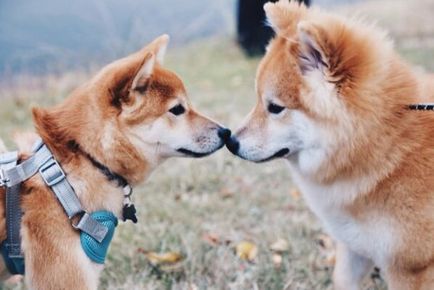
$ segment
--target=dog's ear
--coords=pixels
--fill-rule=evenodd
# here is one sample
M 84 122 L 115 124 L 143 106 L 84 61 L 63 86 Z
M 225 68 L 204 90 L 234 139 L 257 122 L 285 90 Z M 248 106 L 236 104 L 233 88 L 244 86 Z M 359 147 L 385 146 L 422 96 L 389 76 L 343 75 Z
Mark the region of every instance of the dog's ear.
M 301 70 L 304 73 L 317 69 L 325 72 L 325 70 L 329 69 L 330 46 L 330 42 L 327 37 L 327 33 L 322 27 L 318 26 L 313 23 L 305 21 L 301 21 L 297 26 L 297 33 L 299 45 L 299 62 Z
M 116 61 L 108 65 L 100 71 L 100 72 L 92 81 L 95 85 L 94 87 L 102 88 L 104 93 L 108 92 L 110 96 L 110 103 L 117 108 L 121 108 L 122 103 L 132 102 L 130 93 L 132 90 L 142 92 L 148 87 L 150 78 L 157 63 L 162 64 L 169 40 L 169 35 L 162 35 L 138 51 L 122 59 Z
M 132 101 L 130 92 L 134 91 L 143 94 L 149 86 L 150 80 L 155 68 L 156 60 L 155 55 L 147 50 L 143 50 L 121 60 L 122 65 L 117 68 L 111 69 L 114 75 L 107 77 L 108 91 L 110 94 L 110 101 L 112 105 L 120 109 L 123 103 L 133 102 Z
M 297 25 L 301 20 L 305 18 L 307 13 L 307 9 L 305 5 L 298 2 L 298 1 L 281 0 L 276 3 L 269 2 L 264 5 L 264 9 L 266 13 L 268 24 L 273 28 L 277 35 L 281 36 L 285 38 L 290 38 L 294 36 L 296 32 Z
M 150 50 L 154 53 L 156 58 L 156 62 L 160 64 L 163 64 L 165 56 L 170 39 L 169 35 L 165 34 L 164 34 L 155 39 L 149 46 Z
M 135 75 L 131 84 L 131 89 L 142 93 L 145 91 L 149 83 L 150 77 L 151 77 L 154 70 L 156 60 L 156 56 L 152 53 L 151 52 L 146 54 L 141 65 L 137 71 Z

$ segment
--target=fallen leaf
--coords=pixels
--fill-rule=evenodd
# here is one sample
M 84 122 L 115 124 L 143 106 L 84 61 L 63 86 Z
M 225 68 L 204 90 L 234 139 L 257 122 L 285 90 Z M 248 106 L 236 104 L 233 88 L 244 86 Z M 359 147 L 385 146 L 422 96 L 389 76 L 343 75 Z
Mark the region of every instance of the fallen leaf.
M 229 198 L 233 197 L 235 193 L 227 188 L 223 188 L 220 192 L 220 196 L 225 199 L 228 198 Z
M 325 234 L 319 234 L 317 238 L 317 242 L 321 249 L 324 250 L 334 250 L 335 247 L 333 239 L 329 236 Z
M 216 246 L 220 244 L 221 242 L 220 238 L 217 234 L 211 233 L 205 233 L 204 235 L 203 233 L 202 240 L 204 241 L 208 244 L 212 246 Z
M 289 245 L 287 241 L 285 239 L 279 238 L 278 240 L 273 243 L 270 247 L 270 248 L 273 252 L 280 253 L 287 252 L 289 249 Z
M 177 252 L 172 252 L 158 253 L 150 251 L 143 251 L 142 249 L 141 253 L 142 252 L 150 263 L 155 266 L 160 265 L 172 265 L 177 263 L 183 260 L 184 257 L 179 253 Z
M 323 234 L 322 234 L 318 236 L 317 240 L 320 250 L 322 256 L 322 260 L 321 264 L 325 266 L 330 267 L 334 266 L 336 261 L 336 253 L 335 244 L 332 238 L 327 235 Z
M 258 253 L 258 249 L 256 245 L 250 242 L 245 241 L 241 241 L 236 247 L 236 253 L 239 258 L 243 260 L 246 260 L 252 262 L 256 257 Z

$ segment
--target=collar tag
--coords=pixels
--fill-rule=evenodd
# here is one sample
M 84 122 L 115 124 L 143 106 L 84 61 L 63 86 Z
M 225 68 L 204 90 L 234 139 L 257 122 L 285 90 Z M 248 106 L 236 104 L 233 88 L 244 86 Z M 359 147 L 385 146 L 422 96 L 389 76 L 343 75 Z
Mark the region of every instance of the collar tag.
M 131 204 L 124 204 L 122 215 L 123 215 L 123 220 L 125 221 L 130 220 L 134 223 L 137 223 L 138 221 L 136 214 L 136 209 L 134 205 L 135 204 L 129 203 Z
M 135 207 L 131 200 L 131 196 L 133 191 L 130 185 L 127 184 L 123 189 L 124 193 L 123 212 L 122 210 L 123 221 L 131 220 L 133 223 L 137 223 L 138 219 L 137 220 L 136 212 L 137 212 Z

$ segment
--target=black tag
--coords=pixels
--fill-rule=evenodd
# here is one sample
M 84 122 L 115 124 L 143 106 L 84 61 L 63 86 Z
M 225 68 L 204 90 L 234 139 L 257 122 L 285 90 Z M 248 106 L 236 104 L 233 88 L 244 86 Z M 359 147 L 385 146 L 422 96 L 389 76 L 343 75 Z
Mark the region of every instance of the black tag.
M 136 209 L 134 205 L 135 204 L 125 204 L 123 208 L 123 221 L 130 220 L 134 223 L 137 223 L 138 220 L 136 216 Z

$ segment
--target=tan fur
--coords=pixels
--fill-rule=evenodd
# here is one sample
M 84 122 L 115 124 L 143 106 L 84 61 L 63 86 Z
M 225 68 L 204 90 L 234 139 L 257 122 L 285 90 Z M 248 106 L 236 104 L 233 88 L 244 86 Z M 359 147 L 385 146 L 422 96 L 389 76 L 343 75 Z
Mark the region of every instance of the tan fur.
M 168 41 L 168 36 L 162 36 L 140 51 L 106 66 L 96 76 L 73 92 L 65 101 L 50 109 L 34 108 L 33 113 L 36 130 L 61 164 L 86 211 L 109 210 L 120 218 L 123 204 L 123 192 L 115 182 L 110 182 L 87 158 L 87 153 L 113 171 L 123 176 L 132 186 L 142 182 L 156 166 L 171 156 L 185 156 L 176 150 L 182 147 L 197 149 L 203 154 L 210 154 L 222 146 L 223 142 L 217 135 L 219 125 L 195 112 L 188 100 L 185 89 L 180 79 L 173 73 L 163 68 L 161 64 Z M 94 263 L 86 256 L 80 245 L 79 234 L 72 226 L 52 191 L 45 186 L 38 174 L 23 184 L 21 206 L 24 213 L 22 221 L 22 247 L 25 255 L 26 267 L 26 281 L 30 289 L 96 289 L 102 266 Z M 29 134 L 17 136 L 22 160 L 30 154 L 29 148 L 34 135 Z M 5 240 L 4 199 L 0 200 L 0 239 Z M 185 114 L 176 117 L 168 111 L 173 105 L 182 104 L 185 108 Z M 4 197 L 4 190 L 0 188 L 0 194 Z M 157 132 L 152 131 L 158 126 Z
M 316 140 L 310 148 L 303 147 L 309 138 L 300 139 L 294 146 L 294 152 L 286 156 L 294 176 L 312 209 L 324 223 L 327 229 L 339 242 L 336 271 L 334 275 L 335 287 L 342 290 L 359 289 L 360 282 L 374 264 L 380 267 L 391 289 L 434 289 L 434 112 L 409 112 L 405 106 L 412 103 L 434 101 L 434 78 L 430 76 L 419 76 L 394 52 L 392 44 L 378 28 L 355 19 L 347 19 L 315 9 L 309 10 L 295 3 L 282 0 L 275 4 L 266 4 L 265 8 L 271 24 L 277 33 L 258 69 L 257 82 L 258 104 L 233 138 L 240 143 L 239 155 L 248 160 L 259 161 L 271 145 L 280 142 L 272 139 L 276 131 L 290 130 L 303 115 L 304 124 L 317 128 L 318 135 L 309 137 Z M 310 68 L 300 56 L 309 54 L 316 50 L 322 62 L 315 68 Z M 275 116 L 266 111 L 269 99 L 285 107 L 285 112 Z M 292 142 L 288 141 L 280 146 L 291 146 Z

